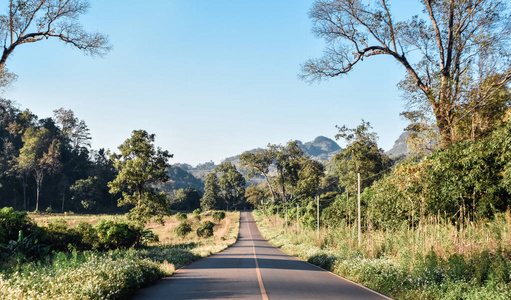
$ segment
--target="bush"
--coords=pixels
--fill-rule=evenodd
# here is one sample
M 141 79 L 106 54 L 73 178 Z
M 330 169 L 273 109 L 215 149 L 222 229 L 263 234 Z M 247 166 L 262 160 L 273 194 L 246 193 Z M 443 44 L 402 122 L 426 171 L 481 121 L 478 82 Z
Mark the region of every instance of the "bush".
M 198 220 L 201 220 L 201 210 L 202 209 L 198 208 L 194 210 L 193 213 L 194 218 Z
M 213 236 L 213 229 L 214 225 L 213 223 L 209 221 L 206 221 L 201 223 L 196 232 L 198 237 L 205 238 L 207 238 Z
M 177 236 L 182 237 L 186 236 L 186 235 L 192 231 L 192 229 L 189 223 L 185 222 L 183 222 L 174 228 L 174 232 Z
M 149 243 L 154 243 L 159 242 L 159 236 L 152 231 L 150 230 L 142 230 L 141 233 L 141 243 L 142 245 L 146 245 Z
M 83 238 L 81 234 L 73 229 L 68 228 L 66 221 L 61 219 L 47 225 L 42 236 L 43 243 L 50 245 L 52 250 L 67 251 L 69 245 L 81 245 Z
M 213 220 L 218 222 L 219 221 L 225 218 L 225 216 L 226 216 L 224 211 L 215 211 L 214 213 L 213 211 L 212 218 Z
M 74 227 L 73 228 L 75 231 L 82 235 L 82 241 L 78 248 L 81 250 L 98 249 L 100 246 L 98 233 L 96 229 L 90 224 L 85 222 L 80 222 Z
M 124 223 L 115 223 L 111 221 L 101 220 L 96 224 L 95 228 L 98 232 L 101 248 L 106 249 L 123 249 L 131 247 L 137 242 L 138 230 L 131 225 Z
M 177 220 L 178 220 L 182 222 L 186 220 L 187 220 L 187 215 L 183 213 L 179 212 L 176 215 Z
M 11 240 L 17 241 L 20 229 L 25 235 L 29 235 L 31 233 L 35 230 L 36 226 L 31 220 L 28 216 L 26 212 L 19 212 L 15 211 L 12 207 L 5 207 L 0 210 L 0 244 L 5 243 Z

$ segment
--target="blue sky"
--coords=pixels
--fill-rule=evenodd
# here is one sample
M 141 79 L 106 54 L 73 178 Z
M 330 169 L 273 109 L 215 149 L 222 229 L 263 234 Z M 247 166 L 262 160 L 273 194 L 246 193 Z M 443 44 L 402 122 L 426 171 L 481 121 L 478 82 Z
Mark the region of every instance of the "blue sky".
M 196 164 L 212 160 L 218 163 L 224 158 L 270 143 L 282 144 L 294 139 L 309 141 L 322 134 L 333 139 L 337 131 L 335 125 L 357 126 L 362 118 L 371 123 L 378 134 L 380 147 L 389 150 L 407 123 L 398 115 L 403 109 L 403 103 L 396 85 L 404 76 L 405 70 L 389 58 L 377 57 L 369 59 L 346 76 L 311 85 L 298 79 L 300 64 L 309 58 L 320 56 L 325 43 L 311 34 L 311 23 L 307 14 L 314 0 L 247 1 L 241 0 L 176 0 L 170 1 L 92 0 L 89 12 L 80 19 L 87 31 L 98 31 L 108 35 L 114 49 L 102 58 L 91 58 L 60 42 L 50 40 L 18 47 L 6 66 L 20 77 L 3 96 L 19 103 L 22 109 L 28 108 L 42 118 L 51 116 L 53 110 L 62 107 L 73 110 L 78 118 L 83 119 L 91 130 L 93 148 L 109 148 L 114 150 L 137 128 L 156 134 L 156 144 L 174 154 L 171 163 L 181 162 Z M 408 8 L 398 3 L 395 7 L 400 11 Z

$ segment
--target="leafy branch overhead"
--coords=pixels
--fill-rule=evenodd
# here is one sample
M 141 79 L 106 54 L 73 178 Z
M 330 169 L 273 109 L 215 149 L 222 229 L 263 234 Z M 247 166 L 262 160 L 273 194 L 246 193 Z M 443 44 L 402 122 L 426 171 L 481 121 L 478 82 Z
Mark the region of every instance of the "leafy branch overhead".
M 85 14 L 90 6 L 88 1 L 83 0 L 10 0 L 6 15 L 0 15 L 0 36 L 3 42 L 3 51 L 0 60 L 0 72 L 4 73 L 4 69 L 8 58 L 19 45 L 36 42 L 50 38 L 57 39 L 73 46 L 91 56 L 101 56 L 108 52 L 111 48 L 107 36 L 97 32 L 90 33 L 84 30 L 78 21 L 80 15 Z
M 491 104 L 491 98 L 504 89 L 511 79 L 510 57 L 509 46 L 511 23 L 505 2 L 498 0 L 477 0 L 473 1 L 461 0 L 420 1 L 424 12 L 420 15 L 411 15 L 407 21 L 399 21 L 393 16 L 389 0 L 383 0 L 371 2 L 360 0 L 318 0 L 310 11 L 310 17 L 313 21 L 313 31 L 317 36 L 325 39 L 327 45 L 322 58 L 309 60 L 302 65 L 302 78 L 309 81 L 315 81 L 338 76 L 348 73 L 359 63 L 372 56 L 385 55 L 390 56 L 406 69 L 407 75 L 402 85 L 408 103 L 409 113 L 417 112 L 433 115 L 440 132 L 443 146 L 447 146 L 470 136 L 471 130 L 461 132 L 457 126 L 462 119 Z M 475 122 L 471 131 L 482 131 L 481 135 L 486 134 L 484 125 Z

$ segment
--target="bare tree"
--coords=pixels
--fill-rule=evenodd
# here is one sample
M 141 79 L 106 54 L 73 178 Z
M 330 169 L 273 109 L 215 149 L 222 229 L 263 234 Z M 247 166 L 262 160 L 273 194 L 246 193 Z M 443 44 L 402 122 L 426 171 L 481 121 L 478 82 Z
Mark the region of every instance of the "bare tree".
M 91 56 L 102 55 L 109 51 L 111 48 L 107 37 L 99 33 L 89 33 L 83 30 L 81 25 L 78 22 L 79 16 L 86 13 L 89 6 L 89 2 L 85 0 L 10 0 L 7 14 L 0 16 L 0 36 L 3 40 L 4 45 L 2 55 L 0 59 L 0 73 L 3 73 L 6 62 L 8 58 L 13 52 L 15 48 L 23 44 L 37 42 L 44 39 L 53 38 L 58 39 L 79 49 Z
M 509 43 L 511 18 L 506 14 L 507 8 L 503 0 L 421 0 L 424 9 L 422 14 L 413 16 L 407 21 L 396 21 L 391 13 L 389 0 L 368 1 L 360 0 L 317 0 L 310 12 L 310 16 L 314 23 L 313 32 L 326 40 L 327 44 L 323 57 L 307 61 L 302 67 L 302 78 L 311 81 L 320 80 L 345 74 L 352 70 L 356 64 L 371 56 L 382 55 L 391 56 L 407 70 L 407 77 L 402 85 L 405 89 L 405 95 L 409 102 L 411 116 L 417 117 L 418 111 L 412 109 L 426 106 L 433 115 L 439 130 L 443 146 L 447 146 L 461 138 L 455 127 L 458 121 L 478 107 L 484 106 L 486 101 L 510 82 L 511 78 Z M 421 55 L 409 55 L 412 50 Z

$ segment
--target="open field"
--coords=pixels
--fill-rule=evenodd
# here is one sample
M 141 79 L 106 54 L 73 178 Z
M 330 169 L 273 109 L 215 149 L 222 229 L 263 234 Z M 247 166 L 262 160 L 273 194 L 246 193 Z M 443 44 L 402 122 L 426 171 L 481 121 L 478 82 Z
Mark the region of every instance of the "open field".
M 21 256 L 15 259 L 11 268 L 0 270 L 0 299 L 124 299 L 140 288 L 151 284 L 163 277 L 171 275 L 175 270 L 200 258 L 221 251 L 237 240 L 239 226 L 239 212 L 227 212 L 225 218 L 214 222 L 214 236 L 207 238 L 199 238 L 195 232 L 200 222 L 211 220 L 211 214 L 207 212 L 200 215 L 200 221 L 190 214 L 186 217 L 193 230 L 183 237 L 178 237 L 173 230 L 179 223 L 175 215 L 167 217 L 164 226 L 154 223 L 149 223 L 147 228 L 159 235 L 160 242 L 153 242 L 146 246 L 138 249 L 133 248 L 124 250 L 96 251 L 78 251 L 70 245 L 70 252 L 54 252 L 35 261 L 31 261 Z M 70 227 L 82 222 L 95 224 L 102 219 L 117 221 L 123 221 L 123 216 L 97 215 L 74 215 L 70 216 L 56 215 L 37 215 L 31 217 L 42 226 L 51 223 L 65 221 Z

